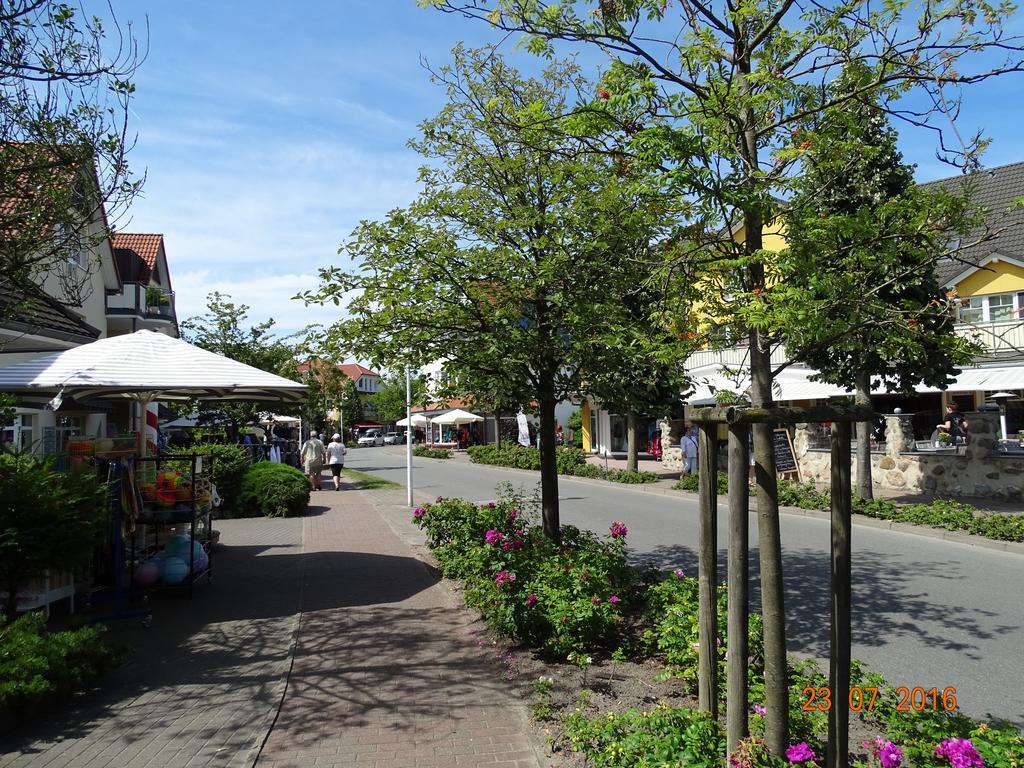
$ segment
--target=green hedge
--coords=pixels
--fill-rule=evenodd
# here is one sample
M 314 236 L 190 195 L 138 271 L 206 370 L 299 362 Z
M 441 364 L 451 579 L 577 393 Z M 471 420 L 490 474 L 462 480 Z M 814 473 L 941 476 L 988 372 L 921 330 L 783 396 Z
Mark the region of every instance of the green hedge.
M 445 448 L 434 448 L 426 446 L 416 446 L 411 450 L 414 456 L 438 459 L 447 459 L 451 458 L 451 453 L 449 449 Z
M 310 486 L 307 477 L 299 470 L 284 464 L 273 462 L 258 462 L 250 467 L 243 478 L 239 494 L 239 510 L 248 514 L 255 514 L 271 517 L 283 517 L 301 514 L 307 508 L 310 498 Z
M 885 520 L 965 532 L 996 540 L 1024 542 L 1024 514 L 979 514 L 975 507 L 966 503 L 941 499 L 928 503 L 901 504 L 887 499 L 866 500 L 853 496 L 853 511 L 858 514 Z M 778 501 L 780 505 L 806 509 L 827 510 L 831 507 L 829 490 L 820 490 L 812 484 L 780 479 L 778 483 Z M 677 490 L 697 491 L 697 475 L 686 475 L 673 486 Z M 725 495 L 728 491 L 728 482 L 726 473 L 718 473 L 718 493 Z
M 643 471 L 630 471 L 618 469 L 606 469 L 586 462 L 586 455 L 581 449 L 572 447 L 561 447 L 556 449 L 556 462 L 558 474 L 597 478 L 621 483 L 634 484 L 654 482 L 659 478 L 655 473 Z M 536 448 L 513 445 L 499 447 L 492 445 L 473 446 L 467 449 L 470 459 L 475 463 L 535 470 L 540 471 L 540 451 Z
M 74 693 L 88 688 L 119 663 L 123 653 L 104 638 L 106 627 L 93 625 L 70 631 L 48 632 L 45 627 L 46 619 L 42 613 L 34 612 L 6 624 L 0 623 L 0 714 L 10 721 L 23 720 L 43 709 L 67 698 Z
M 212 455 L 214 460 L 212 480 L 222 501 L 221 508 L 226 511 L 239 511 L 239 495 L 243 479 L 251 464 L 248 454 L 243 447 L 234 444 L 200 443 L 189 448 L 186 453 L 200 455 Z

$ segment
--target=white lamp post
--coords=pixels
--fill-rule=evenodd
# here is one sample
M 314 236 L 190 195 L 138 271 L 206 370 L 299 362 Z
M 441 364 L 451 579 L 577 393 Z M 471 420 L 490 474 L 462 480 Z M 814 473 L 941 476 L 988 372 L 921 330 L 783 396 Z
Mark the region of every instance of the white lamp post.
M 410 508 L 414 506 L 413 496 L 412 461 L 412 442 L 413 432 L 411 408 L 411 376 L 408 364 L 405 369 L 406 377 L 406 421 L 407 431 L 406 448 L 407 470 L 407 503 Z
M 1012 393 L 1004 392 L 997 392 L 988 396 L 988 399 L 996 402 L 999 407 L 1001 432 L 1002 438 L 1004 441 L 1008 439 L 1006 416 L 1006 402 L 1016 396 Z

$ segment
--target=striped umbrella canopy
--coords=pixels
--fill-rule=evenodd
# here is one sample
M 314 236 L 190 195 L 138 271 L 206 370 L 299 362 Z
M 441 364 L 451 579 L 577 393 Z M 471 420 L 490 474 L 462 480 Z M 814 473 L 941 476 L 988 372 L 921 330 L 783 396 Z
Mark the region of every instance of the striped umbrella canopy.
M 105 338 L 64 351 L 42 355 L 24 362 L 0 369 L 0 392 L 12 393 L 22 403 L 50 401 L 52 407 L 57 408 L 64 396 L 78 400 L 121 398 L 147 402 L 158 400 L 249 400 L 293 403 L 305 401 L 307 386 L 258 369 L 154 331 L 141 330 L 131 334 Z

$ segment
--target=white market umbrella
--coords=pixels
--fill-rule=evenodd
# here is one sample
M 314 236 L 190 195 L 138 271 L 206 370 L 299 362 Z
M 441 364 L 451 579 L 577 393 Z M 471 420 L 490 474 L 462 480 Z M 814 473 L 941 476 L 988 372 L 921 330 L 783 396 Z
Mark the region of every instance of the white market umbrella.
M 304 401 L 307 393 L 306 385 L 269 373 L 154 331 L 140 330 L 135 333 L 102 339 L 67 350 L 44 355 L 0 370 L 0 392 L 12 393 L 22 402 L 48 403 L 56 411 L 65 396 L 81 400 L 93 398 L 136 400 L 142 409 L 153 400 L 257 400 L 295 403 Z
M 469 412 L 461 409 L 454 409 L 432 419 L 432 423 L 446 426 L 466 424 L 476 422 L 483 421 L 484 417 Z
M 423 413 L 416 413 L 411 415 L 412 427 L 424 427 L 430 423 L 430 421 Z M 409 418 L 404 418 L 395 422 L 396 426 L 409 426 Z

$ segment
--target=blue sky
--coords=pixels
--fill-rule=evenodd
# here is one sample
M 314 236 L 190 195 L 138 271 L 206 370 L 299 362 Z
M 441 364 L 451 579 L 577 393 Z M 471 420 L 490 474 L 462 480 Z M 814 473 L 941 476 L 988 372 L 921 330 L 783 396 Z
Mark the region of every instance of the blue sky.
M 207 292 L 217 289 L 250 306 L 253 322 L 273 316 L 283 331 L 336 320 L 339 310 L 304 306 L 289 297 L 316 284 L 316 268 L 339 261 L 337 250 L 361 218 L 375 218 L 415 197 L 419 157 L 405 146 L 419 122 L 441 108 L 442 94 L 419 63 L 422 55 L 435 65 L 447 62 L 449 49 L 460 40 L 475 45 L 498 40 L 487 26 L 416 6 L 416 0 L 313 0 L 297 5 L 233 0 L 139 0 L 114 3 L 120 21 L 132 21 L 140 34 L 149 18 L 149 54 L 138 74 L 132 121 L 139 140 L 130 157 L 134 169 L 148 173 L 143 196 L 118 225 L 123 231 L 164 233 L 180 319 L 203 311 Z M 965 134 L 982 126 L 995 141 L 985 160 L 991 166 L 1024 160 L 1024 142 L 1020 139 L 1022 77 L 1008 77 L 971 90 L 961 118 Z M 929 135 L 907 133 L 902 140 L 907 159 L 919 164 L 919 181 L 951 174 L 933 158 L 934 143 Z

